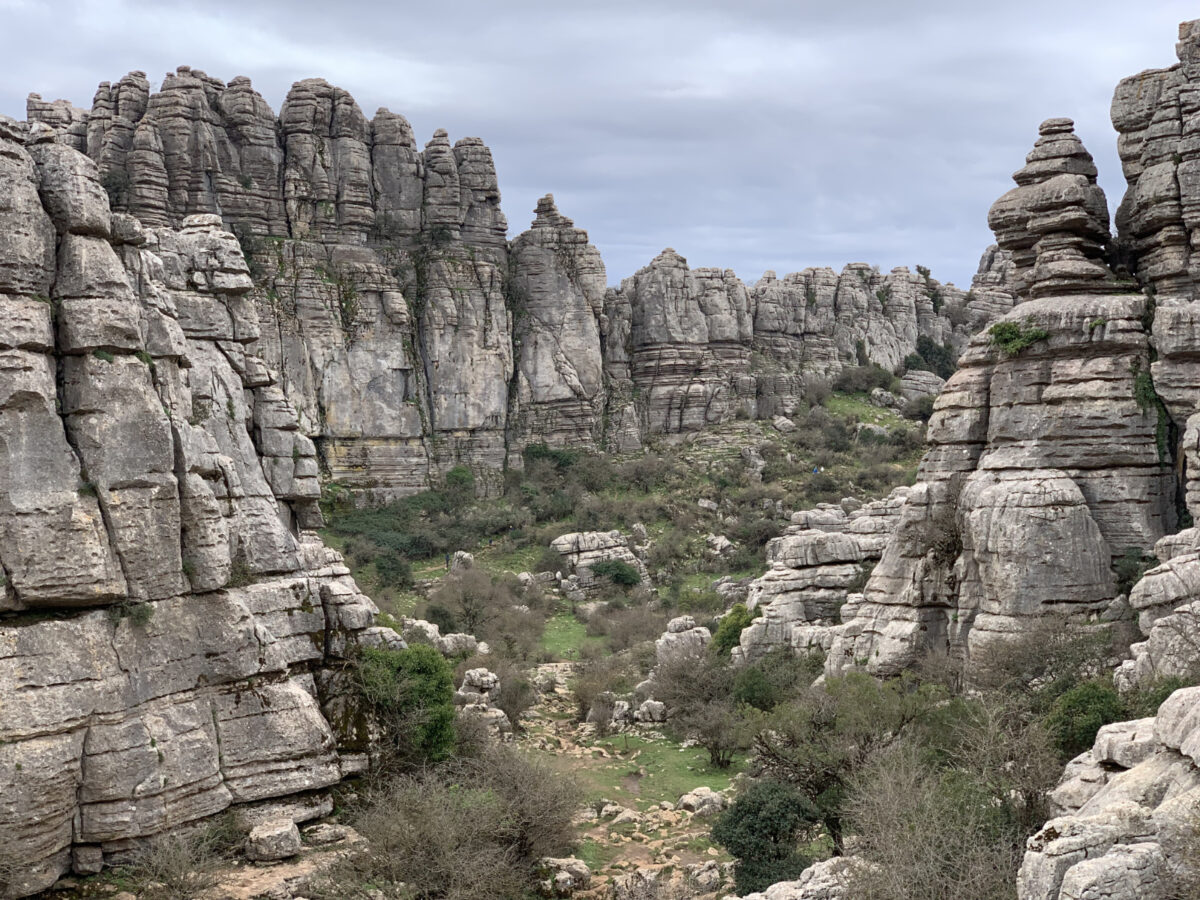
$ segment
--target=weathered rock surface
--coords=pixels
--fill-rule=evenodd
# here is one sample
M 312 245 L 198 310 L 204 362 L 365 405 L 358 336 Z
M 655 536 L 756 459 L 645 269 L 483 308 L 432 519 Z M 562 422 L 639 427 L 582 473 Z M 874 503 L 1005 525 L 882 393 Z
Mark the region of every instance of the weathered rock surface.
M 803 872 L 800 878 L 794 881 L 777 883 L 764 891 L 746 895 L 739 900 L 841 900 L 847 893 L 850 875 L 857 861 L 852 857 L 835 857 L 812 865 Z
M 464 672 L 463 681 L 454 695 L 454 703 L 459 709 L 459 716 L 472 718 L 480 722 L 494 737 L 510 733 L 513 726 L 507 714 L 497 706 L 501 687 L 498 676 L 485 668 L 476 668 Z
M 1154 390 L 1149 322 L 1154 310 L 1147 298 L 1121 285 L 1102 255 L 1107 240 L 1105 207 L 1090 159 L 1066 120 L 1049 120 L 1017 179 L 1018 187 L 995 204 L 990 217 L 1002 248 L 1011 249 L 1024 301 L 1001 319 L 1000 331 L 974 336 L 935 404 L 928 432 L 929 446 L 894 533 L 851 615 L 827 636 L 829 673 L 861 665 L 881 674 L 895 673 L 929 650 L 966 657 L 1023 632 L 1031 619 L 1057 614 L 1082 622 L 1104 621 L 1122 613 L 1111 565 L 1128 547 L 1145 552 L 1178 526 L 1171 419 Z
M 299 831 L 295 823 L 290 819 L 275 819 L 254 827 L 250 832 L 246 840 L 245 851 L 247 858 L 252 861 L 269 862 L 285 859 L 295 856 L 301 851 L 302 845 Z
M 788 648 L 797 654 L 828 649 L 835 625 L 862 600 L 859 592 L 898 524 L 909 488 L 897 488 L 887 499 L 859 505 L 848 503 L 849 513 L 840 505 L 824 504 L 815 509 L 795 513 L 785 533 L 767 544 L 768 571 L 750 584 L 747 603 L 750 609 L 762 608 L 764 614 L 741 631 L 740 646 L 733 649 L 734 662 L 749 662 L 777 648 Z
M 124 214 L 110 214 L 97 165 L 47 128 L 0 120 L 0 216 L 6 249 L 0 268 L 0 445 L 0 570 L 0 834 L 0 860 L 21 863 L 16 896 L 43 889 L 74 866 L 83 873 L 131 848 L 137 840 L 241 804 L 316 793 L 343 777 L 341 726 L 325 715 L 324 674 L 354 646 L 400 639 L 372 624 L 375 607 L 355 586 L 340 558 L 308 530 L 320 524 L 314 445 L 299 432 L 296 413 L 252 347 L 259 333 L 249 274 L 237 241 L 214 215 L 188 215 L 175 226 L 144 225 Z M 117 91 L 122 104 L 139 96 L 133 82 Z
M 1196 863 L 1187 848 L 1200 806 L 1200 766 L 1196 765 L 1200 741 L 1200 688 L 1186 688 L 1171 695 L 1153 719 L 1107 726 L 1098 735 L 1093 751 L 1074 761 L 1052 796 L 1060 813 L 1030 839 L 1017 882 L 1020 900 L 1075 900 L 1086 897 L 1102 897 L 1114 900 L 1160 900 L 1169 896 L 1171 873 Z
M 550 547 L 562 556 L 565 563 L 563 589 L 569 593 L 576 593 L 582 597 L 595 592 L 610 582 L 608 578 L 594 573 L 594 567 L 599 564 L 611 562 L 624 564 L 631 567 L 637 574 L 642 584 L 650 585 L 650 576 L 642 559 L 635 553 L 633 540 L 617 530 L 609 532 L 579 532 L 562 535 L 551 542 Z
M 1007 254 L 989 251 L 970 293 L 900 268 L 885 276 L 862 264 L 764 278 L 750 290 L 729 270 L 689 269 L 682 256 L 668 250 L 612 291 L 598 252 L 548 196 L 540 200 L 532 227 L 509 244 L 491 152 L 477 137 L 451 142 L 441 130 L 420 150 L 407 120 L 383 108 L 369 120 L 346 91 L 315 78 L 294 84 L 277 116 L 244 76 L 224 82 L 182 66 L 153 93 L 144 72 L 100 85 L 89 112 L 31 94 L 26 112 L 34 128 L 59 137 L 36 154 L 51 186 L 44 202 L 82 238 L 105 238 L 109 227 L 103 195 L 148 227 L 180 226 L 189 215 L 215 215 L 239 236 L 255 287 L 241 304 L 258 315 L 235 338 L 278 375 L 277 388 L 299 414 L 299 438 L 316 442 L 329 475 L 370 502 L 424 489 L 455 465 L 471 466 L 481 494 L 498 490 L 504 465 L 520 465 L 523 446 L 639 448 L 647 433 L 693 430 L 740 415 L 791 415 L 805 393 L 804 381 L 828 381 L 861 358 L 897 369 L 922 335 L 960 349 L 973 329 L 1012 306 Z M 0 273 L 19 252 L 37 255 L 46 245 L 21 235 L 48 234 L 45 223 L 19 216 L 20 225 L 0 239 Z M 129 344 L 129 325 L 114 308 L 105 326 L 114 345 Z M 89 307 L 96 299 L 85 293 L 67 305 Z

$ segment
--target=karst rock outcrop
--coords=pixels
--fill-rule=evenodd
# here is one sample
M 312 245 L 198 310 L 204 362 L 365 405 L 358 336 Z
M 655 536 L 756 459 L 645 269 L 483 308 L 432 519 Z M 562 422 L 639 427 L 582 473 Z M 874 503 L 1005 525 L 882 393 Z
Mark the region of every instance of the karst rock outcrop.
M 1118 589 L 1112 565 L 1128 549 L 1146 553 L 1162 538 L 1177 531 L 1184 510 L 1175 462 L 1179 452 L 1176 419 L 1155 388 L 1162 361 L 1154 352 L 1155 303 L 1125 271 L 1116 272 L 1105 199 L 1091 159 L 1066 118 L 1046 120 L 1013 189 L 994 205 L 989 217 L 1001 249 L 1010 252 L 1010 278 L 1021 290 L 1018 306 L 971 340 L 935 403 L 917 483 L 908 490 L 894 532 L 864 587 L 862 601 L 842 610 L 843 622 L 820 640 L 828 649 L 827 672 L 858 666 L 880 674 L 895 674 L 931 650 L 965 658 L 1027 630 L 1031 620 L 1058 614 L 1078 622 L 1102 622 L 1131 617 L 1127 601 Z
M 237 241 L 216 215 L 199 213 L 142 221 L 128 213 L 112 213 L 97 164 L 43 124 L 0 119 L 0 656 L 0 822 L 5 862 L 21 862 L 8 888 L 21 896 L 49 886 L 62 874 L 121 859 L 145 837 L 213 815 L 235 804 L 268 805 L 261 815 L 304 820 L 330 808 L 323 790 L 367 765 L 367 748 L 354 744 L 354 723 L 329 712 L 329 687 L 341 662 L 355 645 L 404 646 L 397 634 L 373 624 L 376 608 L 357 588 L 342 560 L 310 530 L 320 525 L 318 459 L 293 406 L 257 350 L 262 333 L 249 271 Z M 128 132 L 126 156 L 138 153 L 138 132 Z M 115 111 L 107 133 L 119 134 Z
M 182 66 L 154 91 L 142 72 L 100 86 L 89 111 L 30 95 L 27 116 L 94 161 L 115 208 L 150 226 L 179 226 L 188 215 L 216 215 L 240 240 L 254 285 L 245 300 L 258 312 L 259 332 L 246 340 L 277 378 L 278 388 L 299 414 L 300 432 L 315 443 L 327 476 L 370 502 L 425 489 L 456 464 L 473 468 L 479 492 L 497 490 L 504 466 L 521 464 L 521 448 L 535 442 L 557 447 L 638 449 L 647 435 L 696 429 L 736 417 L 791 414 L 805 393 L 805 379 L 829 382 L 845 366 L 868 360 L 896 370 L 921 336 L 961 349 L 972 331 L 1012 306 L 1008 253 L 988 251 L 970 293 L 902 268 L 886 275 L 859 263 L 842 270 L 812 269 L 778 278 L 771 272 L 750 289 L 729 270 L 693 269 L 670 249 L 612 290 L 598 251 L 546 195 L 538 204 L 531 228 L 509 243 L 491 151 L 476 137 L 452 142 L 439 130 L 421 150 L 406 119 L 383 108 L 369 120 L 346 92 L 316 78 L 295 84 L 277 116 L 244 76 L 227 83 Z
M 1021 900 L 1062 900 L 1092 896 L 1118 900 L 1159 900 L 1178 895 L 1180 877 L 1194 879 L 1196 822 L 1200 820 L 1200 758 L 1197 753 L 1200 689 L 1190 687 L 1174 692 L 1152 718 L 1103 727 L 1092 750 L 1071 762 L 1052 798 L 1058 815 L 1030 840 L 1017 883 Z M 1121 136 L 1118 144 L 1128 188 L 1116 217 L 1120 246 L 1154 305 L 1146 318 L 1157 357 L 1150 366 L 1159 403 L 1159 438 L 1165 435 L 1183 479 L 1176 486 L 1177 505 L 1194 519 L 1200 506 L 1194 480 L 1197 469 L 1198 341 L 1195 327 L 1200 270 L 1191 250 L 1200 193 L 1200 155 L 1193 136 L 1200 131 L 1200 108 L 1195 87 L 1200 81 L 1200 20 L 1180 25 L 1177 65 L 1127 78 L 1117 87 L 1112 106 L 1112 120 Z M 1194 679 L 1200 655 L 1196 615 L 1200 601 L 1200 532 L 1189 526 L 1159 539 L 1153 549 L 1159 561 L 1130 591 L 1129 603 L 1146 640 L 1133 646 L 1132 657 L 1115 673 L 1118 688 L 1127 689 L 1172 676 Z

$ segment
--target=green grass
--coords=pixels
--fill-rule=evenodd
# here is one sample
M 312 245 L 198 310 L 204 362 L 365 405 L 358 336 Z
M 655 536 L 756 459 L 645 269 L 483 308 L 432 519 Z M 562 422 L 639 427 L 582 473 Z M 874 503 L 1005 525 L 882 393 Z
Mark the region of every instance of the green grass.
M 542 551 L 540 546 L 533 544 L 515 549 L 502 547 L 500 541 L 492 545 L 480 547 L 475 553 L 476 563 L 494 574 L 532 572 Z
M 882 408 L 872 405 L 866 393 L 847 394 L 843 393 L 833 393 L 826 399 L 824 406 L 832 415 L 840 417 L 854 417 L 859 421 L 880 425 L 888 428 L 913 424 L 906 420 L 894 410 Z
M 586 646 L 602 646 L 603 638 L 586 635 L 586 626 L 581 622 L 568 610 L 561 610 L 547 620 L 542 638 L 542 648 L 554 660 L 570 660 L 579 658 L 579 651 Z
M 622 854 L 622 846 L 615 844 L 603 844 L 592 838 L 588 838 L 580 842 L 573 855 L 585 863 L 593 873 L 605 869 Z
M 609 799 L 626 806 L 646 810 L 665 800 L 673 804 L 683 795 L 702 785 L 719 791 L 726 789 L 745 764 L 744 757 L 738 756 L 729 769 L 722 771 L 710 766 L 707 752 L 698 747 L 682 749 L 678 743 L 668 739 L 655 739 L 634 735 L 619 734 L 598 740 L 592 744 L 620 757 L 615 759 L 594 759 L 574 772 L 588 800 Z M 643 769 L 646 775 L 638 777 Z

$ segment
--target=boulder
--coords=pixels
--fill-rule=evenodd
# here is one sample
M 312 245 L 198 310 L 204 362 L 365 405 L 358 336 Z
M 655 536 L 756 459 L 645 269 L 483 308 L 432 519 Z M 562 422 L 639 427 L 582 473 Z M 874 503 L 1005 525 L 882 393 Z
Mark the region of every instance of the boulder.
M 254 827 L 246 839 L 245 852 L 248 859 L 259 862 L 271 862 L 286 859 L 297 855 L 302 849 L 300 834 L 296 824 L 289 819 L 275 819 Z

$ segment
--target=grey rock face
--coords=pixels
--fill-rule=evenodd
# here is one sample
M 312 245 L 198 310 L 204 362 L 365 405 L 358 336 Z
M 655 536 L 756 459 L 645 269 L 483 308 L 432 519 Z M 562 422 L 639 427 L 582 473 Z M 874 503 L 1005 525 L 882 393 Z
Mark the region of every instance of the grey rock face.
M 72 867 L 91 872 L 135 841 L 242 804 L 321 790 L 342 778 L 341 738 L 323 711 L 322 671 L 358 643 L 380 643 L 395 635 L 371 626 L 375 608 L 357 589 L 339 557 L 303 528 L 319 525 L 316 453 L 254 346 L 260 334 L 247 267 L 236 239 L 211 215 L 185 216 L 179 227 L 142 225 L 129 216 L 111 215 L 96 164 L 41 125 L 28 132 L 7 120 L 0 123 L 0 217 L 6 222 L 0 336 L 0 567 L 0 696 L 22 702 L 0 701 L 0 789 L 9 800 L 0 809 L 0 859 L 22 863 L 15 895 L 38 892 Z M 136 82 L 116 92 L 137 99 Z
M 1166 898 L 1171 874 L 1181 866 L 1195 863 L 1187 858 L 1186 839 L 1200 804 L 1200 770 L 1197 766 L 1197 711 L 1200 707 L 1200 688 L 1187 688 L 1173 693 L 1152 719 L 1106 726 L 1098 735 L 1093 750 L 1073 762 L 1052 797 L 1060 812 L 1029 840 L 1018 878 L 1018 894 L 1021 900 L 1067 900 L 1092 896 L 1125 900 Z
M 764 614 L 741 631 L 740 646 L 732 650 L 735 663 L 749 662 L 783 646 L 798 654 L 827 650 L 837 625 L 857 608 L 866 576 L 881 557 L 888 540 L 897 527 L 909 488 L 897 488 L 887 499 L 864 504 L 847 513 L 841 506 L 826 503 L 813 510 L 795 513 L 785 533 L 767 543 L 768 571 L 750 584 L 747 605 L 752 609 L 761 608 Z
M 253 861 L 275 861 L 289 858 L 297 855 L 302 847 L 299 831 L 295 823 L 290 818 L 272 820 L 256 826 L 251 830 L 246 842 L 245 851 L 247 858 Z
M 1011 307 L 1006 253 L 991 253 L 970 293 L 900 269 L 886 276 L 858 263 L 840 274 L 811 269 L 779 280 L 771 273 L 750 290 L 729 270 L 690 270 L 680 255 L 666 252 L 616 290 L 606 290 L 604 265 L 584 233 L 544 198 L 531 228 L 509 245 L 491 151 L 476 137 L 452 142 L 441 130 L 420 150 L 406 119 L 383 108 L 369 120 L 345 91 L 317 78 L 298 82 L 276 116 L 244 76 L 226 83 L 182 66 L 154 94 L 141 71 L 99 87 L 89 112 L 31 95 L 26 107 L 33 132 L 58 137 L 35 151 L 57 194 L 45 198 L 73 236 L 104 238 L 109 226 L 101 195 L 148 227 L 179 226 L 191 215 L 216 215 L 239 236 L 255 286 L 240 303 L 258 322 L 234 340 L 252 345 L 254 364 L 278 373 L 277 387 L 299 414 L 299 437 L 316 443 L 330 477 L 372 502 L 425 489 L 456 464 L 472 467 L 480 493 L 498 490 L 504 465 L 520 465 L 525 445 L 637 450 L 648 433 L 693 430 L 740 415 L 791 415 L 803 397 L 805 381 L 827 381 L 862 358 L 896 369 L 923 335 L 960 349 L 972 329 Z M 131 323 L 117 315 L 122 297 L 106 293 L 112 316 L 87 315 L 98 299 L 85 292 L 66 305 L 83 310 L 77 322 L 105 322 L 107 344 L 133 347 Z M 196 326 L 219 331 L 220 311 L 210 306 L 181 312 Z M 0 240 L 16 240 L 37 221 L 18 216 L 21 225 Z M 42 253 L 46 243 L 20 238 L 21 253 Z M 96 172 L 103 186 L 64 165 Z M 292 491 L 273 474 L 272 487 Z M 81 347 L 98 336 L 78 335 Z
M 555 538 L 549 546 L 563 557 L 572 588 L 585 594 L 596 591 L 606 582 L 592 571 L 595 566 L 607 562 L 620 562 L 632 567 L 637 573 L 642 584 L 650 585 L 650 577 L 643 560 L 633 551 L 633 541 L 618 530 L 608 532 L 587 532 L 571 533 Z
M 1103 255 L 1109 236 L 1108 207 L 1102 190 L 1096 182 L 1097 172 L 1091 157 L 1073 130 L 1074 124 L 1070 119 L 1059 118 L 1043 121 L 1035 147 L 1027 157 L 1026 166 L 1013 175 L 1018 186 L 997 201 L 989 213 L 989 225 L 996 234 L 999 247 L 1012 253 L 1015 283 L 1019 293 L 1035 297 L 1118 288 Z
M 1081 621 L 1104 621 L 1121 607 L 1110 565 L 1127 548 L 1147 550 L 1177 527 L 1176 488 L 1168 413 L 1159 403 L 1151 378 L 1150 303 L 1139 293 L 1124 293 L 1102 255 L 1108 242 L 1105 206 L 1089 157 L 1065 120 L 1046 121 L 1025 168 L 1014 176 L 1019 186 L 995 204 L 990 217 L 1001 247 L 1011 250 L 1022 302 L 1004 316 L 1001 333 L 974 336 L 936 402 L 928 433 L 929 447 L 896 529 L 851 615 L 827 637 L 829 673 L 863 664 L 878 673 L 894 673 L 930 650 L 967 657 L 1023 631 L 1033 617 L 1061 614 Z
M 597 249 L 587 242 L 586 232 L 574 227 L 571 220 L 559 214 L 549 194 L 540 201 L 532 228 L 518 237 L 512 244 L 513 294 L 518 306 L 514 310 L 514 346 L 517 352 L 517 379 L 514 405 L 509 408 L 509 421 L 517 443 L 543 442 L 555 447 L 596 447 L 602 438 L 604 391 L 600 333 L 606 283 L 604 266 Z

